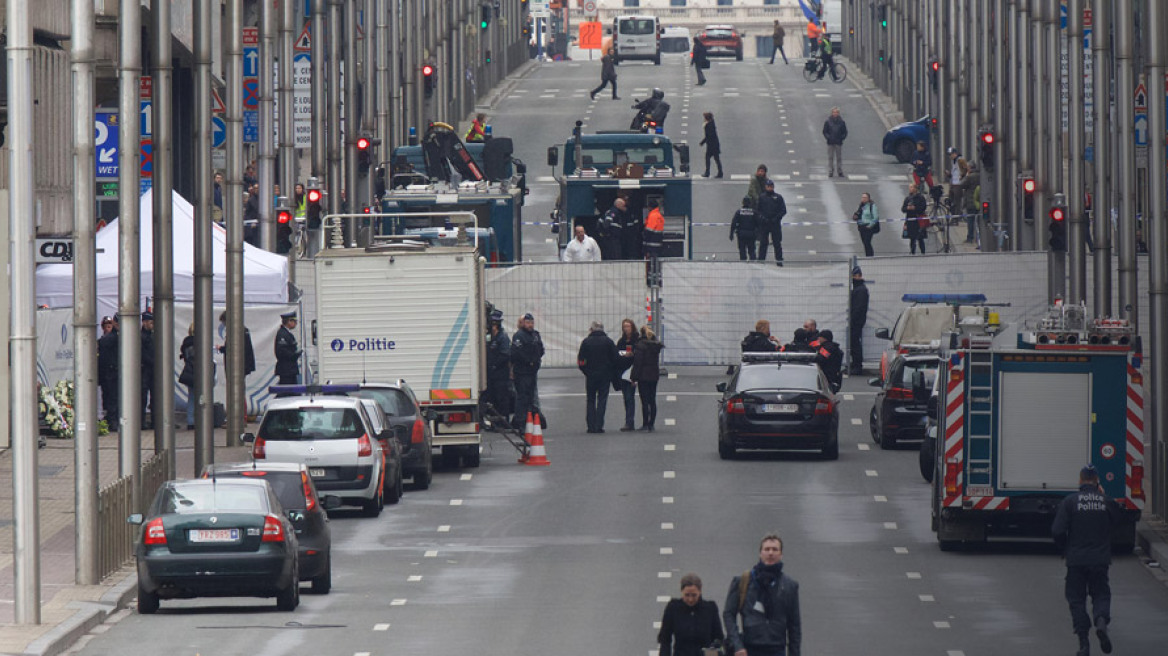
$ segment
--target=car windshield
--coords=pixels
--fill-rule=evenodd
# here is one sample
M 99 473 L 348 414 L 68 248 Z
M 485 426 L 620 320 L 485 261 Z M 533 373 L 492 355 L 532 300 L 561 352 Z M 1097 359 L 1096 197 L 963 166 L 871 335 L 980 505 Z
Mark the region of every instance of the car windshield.
M 691 46 L 688 38 L 683 36 L 677 37 L 663 37 L 661 40 L 661 51 L 664 53 L 681 53 L 688 52 Z
M 739 372 L 736 387 L 736 391 L 747 391 L 757 389 L 793 389 L 818 390 L 818 369 L 813 366 L 791 364 L 776 366 L 772 364 L 759 365 L 743 366 Z
M 619 33 L 629 35 L 646 35 L 655 33 L 655 21 L 651 19 L 623 19 L 619 21 Z
M 304 490 L 304 484 L 300 472 L 277 472 L 258 470 L 247 470 L 243 471 L 217 474 L 217 479 L 230 478 L 249 478 L 267 481 L 285 510 L 304 510 L 307 505 Z
M 201 482 L 197 484 L 176 485 L 165 489 L 158 505 L 158 514 L 209 512 L 214 511 L 233 511 L 267 513 L 268 509 L 267 496 L 262 488 L 250 485 L 238 485 Z
M 665 147 L 659 146 L 650 146 L 640 147 L 628 145 L 618 145 L 620 158 L 629 162 L 636 163 L 647 167 L 669 162 Z M 612 147 L 586 147 L 581 149 L 582 167 L 586 169 L 595 168 L 601 170 L 606 170 L 613 167 L 617 160 L 617 151 Z
M 399 417 L 404 416 L 409 416 L 413 414 L 413 408 L 404 392 L 395 389 L 381 388 L 364 388 L 351 393 L 355 396 L 376 401 L 386 415 Z
M 729 39 L 733 37 L 733 33 L 731 30 L 723 29 L 710 29 L 706 31 L 706 37 L 710 39 Z
M 936 360 L 906 360 L 905 365 L 901 371 L 901 379 L 896 386 L 906 389 L 912 389 L 913 385 L 914 375 L 919 372 L 922 377 L 923 384 L 926 389 L 931 389 L 933 385 L 933 380 L 936 376 L 938 364 Z
M 257 437 L 267 440 L 312 440 L 355 439 L 366 433 L 356 409 L 346 408 L 301 407 L 297 408 L 270 410 L 266 413 Z

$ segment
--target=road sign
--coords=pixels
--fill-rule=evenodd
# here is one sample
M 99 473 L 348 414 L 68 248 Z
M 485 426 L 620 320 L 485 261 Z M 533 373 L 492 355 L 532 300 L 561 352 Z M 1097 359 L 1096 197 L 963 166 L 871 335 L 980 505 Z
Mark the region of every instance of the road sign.
M 533 18 L 546 18 L 550 17 L 550 2 L 547 0 L 532 0 L 531 4 L 530 13 Z
M 144 180 L 151 180 L 153 171 L 152 160 L 152 99 L 153 85 L 151 76 L 141 76 L 139 88 L 140 104 L 139 110 L 140 138 L 140 178 Z
M 585 0 L 583 4 L 583 10 L 585 18 L 595 18 L 598 14 L 598 9 L 596 0 Z
M 312 116 L 311 95 L 311 54 L 304 52 L 299 52 L 294 55 L 293 64 L 294 92 L 293 101 L 294 139 L 296 148 L 311 148 L 311 120 Z
M 584 22 L 579 24 L 579 36 L 578 43 L 580 49 L 597 50 L 602 48 L 603 32 L 603 28 L 600 22 L 592 21 L 594 22 Z
M 1135 120 L 1134 124 L 1135 142 L 1137 147 L 1146 147 L 1148 144 L 1148 119 L 1147 92 L 1144 84 L 1140 83 L 1136 88 L 1134 95 L 1134 106 Z
M 226 137 L 225 122 L 221 116 L 212 116 L 212 148 L 220 148 L 224 146 Z
M 215 114 L 225 114 L 225 105 L 218 91 L 213 88 L 211 89 L 212 96 L 212 112 Z
M 306 21 L 301 33 L 293 45 L 294 50 L 301 52 L 309 52 L 311 49 L 311 25 L 310 21 Z
M 97 180 L 117 180 L 119 175 L 118 126 L 118 115 L 116 110 L 108 109 L 98 109 L 95 113 L 95 161 L 96 169 L 95 174 Z

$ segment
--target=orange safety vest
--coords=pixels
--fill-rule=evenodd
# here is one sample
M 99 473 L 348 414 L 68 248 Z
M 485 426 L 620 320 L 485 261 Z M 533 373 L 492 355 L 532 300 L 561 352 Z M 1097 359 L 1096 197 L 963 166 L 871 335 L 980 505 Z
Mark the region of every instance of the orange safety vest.
M 818 40 L 821 34 L 821 32 L 817 24 L 812 21 L 808 21 L 807 28 L 807 37 L 812 40 Z
M 648 214 L 645 225 L 645 229 L 654 232 L 663 232 L 664 228 L 664 218 L 660 208 L 654 208 Z

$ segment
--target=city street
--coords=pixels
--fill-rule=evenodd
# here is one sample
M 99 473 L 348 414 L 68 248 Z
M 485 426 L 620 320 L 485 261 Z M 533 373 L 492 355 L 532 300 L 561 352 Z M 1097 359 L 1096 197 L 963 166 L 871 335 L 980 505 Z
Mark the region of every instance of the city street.
M 1075 645 L 1063 596 L 1063 563 L 1050 545 L 998 544 L 968 552 L 942 553 L 929 529 L 928 487 L 918 475 L 916 450 L 883 451 L 872 444 L 866 423 L 873 396 L 861 378 L 846 379 L 841 408 L 841 459 L 833 462 L 802 455 L 751 455 L 736 461 L 720 461 L 716 452 L 715 384 L 726 377 L 714 368 L 680 368 L 660 383 L 657 432 L 620 433 L 621 401 L 610 395 L 605 434 L 585 435 L 583 381 L 575 371 L 544 371 L 539 392 L 550 421 L 545 436 L 550 467 L 524 467 L 504 440 L 489 433 L 481 468 L 438 472 L 430 491 L 412 491 L 374 520 L 348 510 L 333 512 L 334 588 L 328 596 L 305 595 L 295 613 L 275 612 L 273 601 L 253 599 L 170 601 L 153 617 L 122 610 L 70 652 L 89 656 L 157 653 L 274 656 L 280 654 L 655 654 L 655 624 L 683 574 L 694 571 L 703 577 L 706 597 L 723 606 L 730 578 L 755 563 L 759 537 L 774 529 L 783 535 L 785 572 L 800 582 L 805 654 L 1002 655 L 1054 656 L 1072 653 Z M 1134 556 L 1118 557 L 1111 570 L 1116 654 L 1156 656 L 1168 642 L 1168 589 Z

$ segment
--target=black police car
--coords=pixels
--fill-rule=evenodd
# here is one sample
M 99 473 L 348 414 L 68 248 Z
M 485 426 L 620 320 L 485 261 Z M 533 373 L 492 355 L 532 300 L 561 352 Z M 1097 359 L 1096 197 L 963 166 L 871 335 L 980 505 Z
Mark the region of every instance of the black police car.
M 718 401 L 718 451 L 722 459 L 733 459 L 739 449 L 780 450 L 818 450 L 825 459 L 837 459 L 839 451 L 838 438 L 839 413 L 837 397 L 832 391 L 825 376 L 814 361 L 814 354 L 768 353 L 748 353 L 743 355 L 743 362 L 729 382 L 717 384 L 717 389 L 724 395 Z
M 869 378 L 869 384 L 881 388 L 877 391 L 870 417 L 870 430 L 874 442 L 885 449 L 895 448 L 899 442 L 908 440 L 917 441 L 925 439 L 926 429 L 927 399 L 937 373 L 939 356 L 933 353 L 903 353 L 895 356 L 885 379 Z

